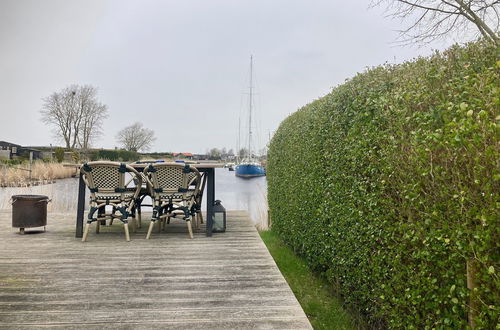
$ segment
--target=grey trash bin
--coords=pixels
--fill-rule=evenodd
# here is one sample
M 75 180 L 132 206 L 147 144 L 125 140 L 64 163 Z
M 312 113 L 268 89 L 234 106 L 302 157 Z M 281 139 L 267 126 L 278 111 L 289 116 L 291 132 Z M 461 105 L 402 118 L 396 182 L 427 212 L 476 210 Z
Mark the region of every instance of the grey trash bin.
M 50 200 L 47 196 L 41 195 L 14 195 L 12 198 L 12 227 L 16 228 L 20 228 L 20 232 L 24 234 L 24 228 L 44 227 L 44 232 L 47 224 L 47 205 Z

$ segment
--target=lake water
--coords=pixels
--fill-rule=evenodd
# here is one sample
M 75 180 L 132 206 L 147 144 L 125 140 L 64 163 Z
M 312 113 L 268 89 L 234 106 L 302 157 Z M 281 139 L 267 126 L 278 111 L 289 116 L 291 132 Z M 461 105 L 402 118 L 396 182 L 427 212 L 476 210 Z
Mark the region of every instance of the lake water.
M 234 173 L 224 169 L 216 169 L 216 199 L 222 200 L 222 205 L 228 210 L 247 210 L 255 224 L 261 227 L 265 228 L 267 221 L 267 184 L 266 177 L 259 177 L 248 179 L 236 177 Z M 36 194 L 48 196 L 52 201 L 48 206 L 48 211 L 59 212 L 76 212 L 77 202 L 78 179 L 74 178 L 59 180 L 53 184 L 30 187 L 0 188 L 0 209 L 11 209 L 11 204 L 10 199 L 12 195 L 23 194 Z M 203 205 L 203 210 L 206 210 L 206 205 Z

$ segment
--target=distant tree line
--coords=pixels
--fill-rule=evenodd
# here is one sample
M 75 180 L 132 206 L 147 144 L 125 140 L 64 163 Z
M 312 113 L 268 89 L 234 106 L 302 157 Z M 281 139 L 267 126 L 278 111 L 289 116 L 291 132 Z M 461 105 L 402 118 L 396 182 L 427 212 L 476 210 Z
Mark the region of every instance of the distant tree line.
M 230 160 L 243 159 L 247 157 L 248 153 L 247 148 L 241 148 L 236 154 L 232 148 L 228 150 L 225 148 L 220 149 L 218 148 L 211 148 L 206 151 L 206 158 L 212 160 Z M 254 153 L 252 156 L 259 159 L 266 158 L 266 148 L 260 150 L 258 154 Z
M 206 158 L 212 160 L 224 160 L 230 158 L 234 158 L 234 153 L 233 149 L 229 149 L 229 152 L 225 147 L 221 149 L 217 148 L 212 148 L 206 151 Z

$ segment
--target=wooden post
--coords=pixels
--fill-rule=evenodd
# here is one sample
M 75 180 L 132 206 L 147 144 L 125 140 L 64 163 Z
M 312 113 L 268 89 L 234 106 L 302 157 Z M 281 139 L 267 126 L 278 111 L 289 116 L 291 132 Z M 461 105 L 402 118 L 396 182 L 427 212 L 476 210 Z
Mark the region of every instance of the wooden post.
M 207 191 L 206 189 L 207 196 L 207 200 L 206 198 L 207 203 L 206 224 L 206 237 L 212 237 L 213 221 L 213 215 L 214 217 L 213 208 L 215 200 L 215 168 L 209 168 L 206 173 L 207 177 Z
M 469 290 L 469 300 L 468 321 L 469 325 L 472 329 L 476 328 L 475 320 L 478 307 L 477 292 L 474 291 L 477 286 L 475 277 L 476 271 L 476 264 L 473 257 L 468 259 L 466 264 L 467 282 L 467 287 Z
M 86 186 L 83 179 L 83 175 L 81 172 L 79 176 L 78 198 L 77 211 L 76 232 L 75 236 L 78 238 L 82 237 L 83 233 L 83 222 L 84 210 L 85 202 Z
M 30 151 L 29 156 L 29 180 L 30 184 L 32 180 L 32 167 L 33 157 L 33 153 L 34 152 Z

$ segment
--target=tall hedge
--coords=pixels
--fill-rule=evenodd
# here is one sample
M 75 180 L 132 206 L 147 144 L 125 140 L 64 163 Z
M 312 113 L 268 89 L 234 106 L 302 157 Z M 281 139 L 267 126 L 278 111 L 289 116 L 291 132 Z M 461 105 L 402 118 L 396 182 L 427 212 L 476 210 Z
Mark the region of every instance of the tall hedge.
M 329 94 L 298 110 L 283 121 L 270 144 L 268 166 L 268 197 L 273 229 L 317 270 L 324 273 L 349 306 L 363 313 L 373 327 L 406 328 L 466 328 L 473 321 L 477 328 L 495 328 L 499 321 L 498 303 L 500 299 L 499 277 L 500 161 L 500 90 L 498 48 L 474 42 L 464 47 L 455 46 L 442 53 L 398 65 L 383 65 L 358 75 L 337 87 Z
M 90 156 L 91 160 L 100 160 L 104 159 L 112 161 L 134 161 L 139 160 L 140 156 L 137 152 L 124 150 L 117 150 L 103 149 L 92 152 Z

